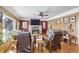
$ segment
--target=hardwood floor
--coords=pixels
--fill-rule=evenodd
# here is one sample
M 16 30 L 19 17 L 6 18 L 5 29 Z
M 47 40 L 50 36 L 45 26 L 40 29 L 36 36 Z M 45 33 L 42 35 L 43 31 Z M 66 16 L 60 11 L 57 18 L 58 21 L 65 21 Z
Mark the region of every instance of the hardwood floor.
M 72 44 L 66 44 L 68 43 L 61 42 L 61 50 L 58 49 L 54 51 L 52 49 L 52 53 L 79 53 L 79 46 L 75 44 L 70 43 Z M 43 47 L 43 51 L 42 52 L 38 52 L 38 48 L 34 49 L 37 50 L 33 53 L 49 53 L 48 49 L 45 47 Z
M 75 44 L 73 44 L 71 43 L 71 44 L 68 44 L 63 42 L 61 42 L 61 50 L 58 49 L 54 51 L 52 50 L 52 53 L 79 53 L 79 46 Z M 35 50 L 34 53 L 49 53 L 49 50 L 46 47 L 43 47 L 43 51 L 42 52 L 38 52 L 38 48 L 35 48 Z M 11 49 L 12 50 L 12 49 Z M 14 51 L 14 50 L 13 51 Z M 14 53 L 15 53 L 15 52 Z
M 72 44 L 63 43 L 62 41 L 61 46 L 61 51 L 59 52 L 64 53 L 79 53 L 79 46 L 76 44 L 70 43 Z

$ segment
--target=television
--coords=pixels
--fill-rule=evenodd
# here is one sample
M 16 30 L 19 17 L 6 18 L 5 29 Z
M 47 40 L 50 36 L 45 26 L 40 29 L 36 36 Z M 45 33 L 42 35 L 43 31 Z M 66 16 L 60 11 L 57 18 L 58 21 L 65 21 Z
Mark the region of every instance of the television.
M 40 20 L 38 19 L 31 19 L 31 25 L 40 25 Z

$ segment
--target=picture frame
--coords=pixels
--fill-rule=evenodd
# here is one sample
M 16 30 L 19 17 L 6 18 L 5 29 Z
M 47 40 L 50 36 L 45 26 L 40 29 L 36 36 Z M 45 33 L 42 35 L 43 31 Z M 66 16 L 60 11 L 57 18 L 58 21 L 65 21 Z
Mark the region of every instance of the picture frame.
M 70 22 L 70 21 L 69 17 L 65 17 L 64 20 L 65 25 L 66 24 Z
M 70 21 L 71 23 L 76 22 L 76 16 L 72 16 L 71 18 L 70 16 Z
M 22 27 L 27 29 L 27 24 L 28 26 L 27 22 L 23 22 L 22 25 Z
M 46 22 L 43 22 L 43 29 L 46 29 Z
M 64 18 L 60 18 L 60 22 L 63 23 L 64 22 Z

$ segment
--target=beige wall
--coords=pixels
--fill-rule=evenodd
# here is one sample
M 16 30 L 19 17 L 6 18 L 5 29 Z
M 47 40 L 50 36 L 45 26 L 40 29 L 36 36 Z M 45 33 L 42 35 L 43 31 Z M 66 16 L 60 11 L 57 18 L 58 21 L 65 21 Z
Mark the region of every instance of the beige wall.
M 56 21 L 52 20 L 50 21 L 48 21 L 48 26 L 49 28 L 51 24 L 52 25 L 52 29 L 58 29 L 67 30 L 68 25 L 69 27 L 69 22 L 68 24 L 62 23 L 56 23 Z M 62 17 L 62 18 L 66 17 L 77 16 L 75 17 L 79 16 L 79 13 L 75 13 L 77 14 L 74 14 Z M 76 22 L 73 23 L 72 24 L 73 27 L 72 27 L 74 30 L 76 34 Z M 61 18 L 56 18 L 59 20 Z M 76 17 L 76 21 L 78 20 Z
M 52 29 L 60 29 L 65 30 L 65 24 L 64 23 L 60 23 L 58 24 L 53 21 L 49 21 L 48 23 L 48 27 L 50 27 L 50 25 L 52 25 Z
M 78 41 L 78 45 L 79 43 L 79 13 L 75 13 L 77 14 L 73 14 L 65 16 L 63 18 L 66 17 L 76 16 L 76 22 L 72 23 L 72 28 L 74 29 L 75 33 L 76 37 L 77 35 Z M 49 28 L 51 24 L 52 25 L 52 29 L 58 29 L 67 30 L 67 29 L 69 25 L 69 22 L 68 24 L 62 23 L 58 23 L 58 25 L 55 21 L 54 23 L 54 20 L 50 20 L 52 21 L 48 21 L 48 26 Z M 60 18 L 56 18 L 58 19 L 62 18 L 61 17 Z

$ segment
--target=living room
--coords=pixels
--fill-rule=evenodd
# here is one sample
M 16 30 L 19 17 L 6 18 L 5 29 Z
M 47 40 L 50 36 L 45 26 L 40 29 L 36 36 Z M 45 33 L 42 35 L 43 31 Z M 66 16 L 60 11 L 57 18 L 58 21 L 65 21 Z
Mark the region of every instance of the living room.
M 79 33 L 78 28 L 79 30 L 78 24 L 79 26 L 78 22 L 79 22 L 78 20 L 79 16 L 79 7 L 77 6 L 37 6 L 39 7 L 35 6 L 0 6 L 0 30 L 2 34 L 0 34 L 1 39 L 0 40 L 1 41 L 0 44 L 1 44 L 0 47 L 0 52 L 4 52 L 5 54 L 5 52 L 10 53 L 8 52 L 21 53 L 54 53 L 52 52 L 59 53 L 68 53 L 79 52 L 79 46 L 78 48 L 79 40 L 79 36 L 78 38 Z M 72 47 L 74 46 L 75 48 Z M 74 35 L 71 35 L 72 34 Z

